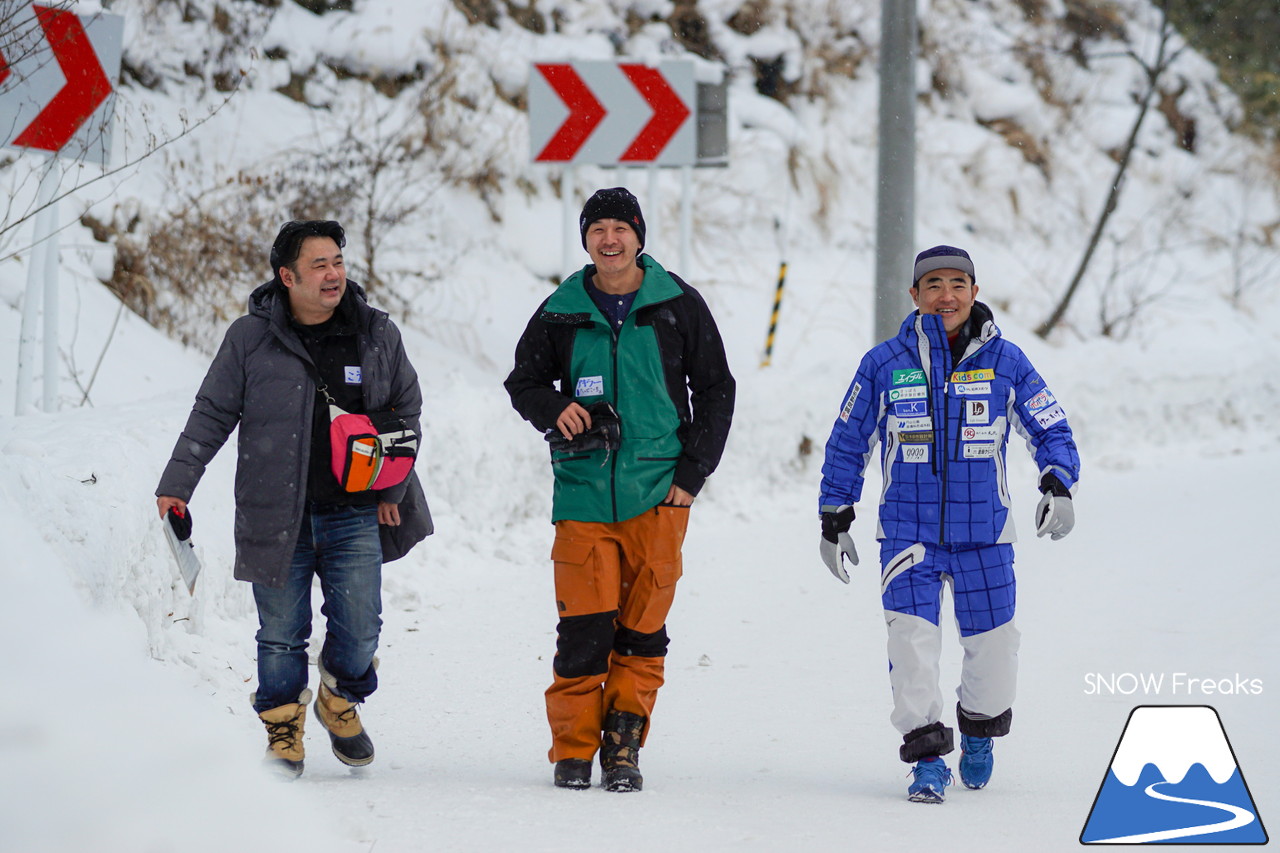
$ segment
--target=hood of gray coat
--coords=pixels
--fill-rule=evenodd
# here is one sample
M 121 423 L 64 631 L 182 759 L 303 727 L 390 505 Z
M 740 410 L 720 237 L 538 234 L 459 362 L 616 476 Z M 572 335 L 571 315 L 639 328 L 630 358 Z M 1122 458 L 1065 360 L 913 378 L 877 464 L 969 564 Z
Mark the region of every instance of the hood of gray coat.
M 248 298 L 248 314 L 261 317 L 277 322 L 283 325 L 287 323 L 288 315 L 288 302 L 287 289 L 275 279 L 265 283 L 254 289 Z M 343 301 L 354 300 L 358 307 L 368 307 L 364 289 L 357 283 L 347 278 Z M 368 320 L 365 312 L 357 310 L 357 316 L 365 317 L 366 325 Z

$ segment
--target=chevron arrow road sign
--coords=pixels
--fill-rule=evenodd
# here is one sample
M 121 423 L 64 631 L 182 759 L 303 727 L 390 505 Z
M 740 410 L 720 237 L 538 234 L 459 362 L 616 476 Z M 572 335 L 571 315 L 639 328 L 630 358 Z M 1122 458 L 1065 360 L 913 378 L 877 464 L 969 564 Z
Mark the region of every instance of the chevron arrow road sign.
M 697 89 L 692 62 L 663 62 L 655 66 L 629 61 L 582 61 L 555 63 L 536 63 L 531 72 L 528 93 L 531 152 L 533 162 L 575 164 L 688 166 L 697 163 Z
M 123 17 L 98 13 L 81 16 L 54 6 L 33 3 L 17 7 L 0 34 L 0 146 L 43 150 L 63 157 L 104 165 L 110 161 L 111 123 L 114 103 L 113 90 L 121 62 Z

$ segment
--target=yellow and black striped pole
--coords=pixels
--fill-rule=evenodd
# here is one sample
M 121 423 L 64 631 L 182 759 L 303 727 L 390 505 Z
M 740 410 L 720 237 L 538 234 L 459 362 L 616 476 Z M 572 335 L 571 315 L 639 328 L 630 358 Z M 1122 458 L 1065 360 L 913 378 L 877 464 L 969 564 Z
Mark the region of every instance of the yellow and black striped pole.
M 766 367 L 770 365 L 773 346 L 784 290 L 787 268 L 787 264 L 784 259 L 780 264 L 779 274 L 769 328 L 767 335 L 765 351 L 761 367 Z

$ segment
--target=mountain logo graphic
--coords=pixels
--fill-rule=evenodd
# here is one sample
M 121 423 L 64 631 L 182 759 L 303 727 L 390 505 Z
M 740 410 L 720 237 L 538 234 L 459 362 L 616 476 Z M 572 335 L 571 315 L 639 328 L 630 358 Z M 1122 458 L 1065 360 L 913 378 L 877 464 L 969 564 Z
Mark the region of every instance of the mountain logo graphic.
M 1267 844 L 1268 837 L 1217 712 L 1210 706 L 1137 706 L 1131 712 L 1079 839 L 1082 844 Z

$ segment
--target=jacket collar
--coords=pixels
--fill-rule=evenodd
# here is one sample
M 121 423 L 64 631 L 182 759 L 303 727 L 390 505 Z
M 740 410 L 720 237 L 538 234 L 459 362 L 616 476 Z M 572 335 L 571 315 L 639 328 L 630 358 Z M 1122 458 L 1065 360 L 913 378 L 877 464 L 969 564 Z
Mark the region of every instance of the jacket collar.
M 898 336 L 912 348 L 916 347 L 917 335 L 925 335 L 933 347 L 949 347 L 946 332 L 940 315 L 922 315 L 916 310 L 905 318 L 900 328 Z M 967 354 L 1000 336 L 1000 331 L 994 320 L 993 311 L 982 301 L 975 301 L 968 321 L 971 337 Z
M 248 311 L 250 315 L 264 318 L 270 321 L 272 325 L 281 328 L 288 328 L 290 324 L 289 302 L 286 288 L 275 279 L 257 287 L 251 294 L 248 301 Z M 363 288 L 357 283 L 349 279 L 346 282 L 346 291 L 339 309 L 355 322 L 362 331 L 367 331 L 373 310 L 367 303 Z
M 249 297 L 249 314 L 266 319 L 272 332 L 284 345 L 301 358 L 310 362 L 310 358 L 293 328 L 287 291 L 278 281 L 273 280 L 256 287 Z M 370 333 L 375 312 L 366 302 L 363 289 L 355 282 L 347 279 L 346 289 L 340 308 L 352 320 L 358 333 Z
M 545 310 L 554 313 L 586 313 L 599 315 L 599 310 L 586 291 L 585 282 L 588 276 L 594 276 L 596 266 L 588 264 L 561 283 L 546 303 Z M 638 262 L 644 270 L 644 276 L 632 306 L 632 312 L 647 306 L 672 299 L 682 295 L 683 291 L 667 271 L 651 257 L 647 254 L 641 255 Z

